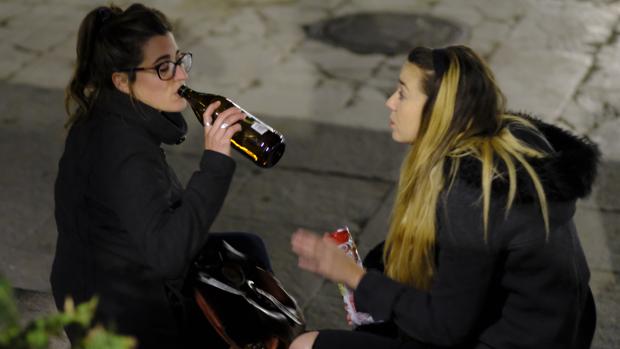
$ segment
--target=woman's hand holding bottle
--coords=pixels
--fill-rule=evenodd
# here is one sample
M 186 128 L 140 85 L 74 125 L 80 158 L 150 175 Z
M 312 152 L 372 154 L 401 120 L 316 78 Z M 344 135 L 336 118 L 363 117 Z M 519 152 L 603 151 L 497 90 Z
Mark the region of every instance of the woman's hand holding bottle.
M 241 131 L 241 126 L 238 122 L 245 118 L 245 114 L 239 109 L 234 107 L 228 109 L 218 114 L 214 122 L 212 115 L 221 103 L 219 101 L 209 104 L 203 115 L 205 143 L 205 149 L 218 152 L 231 157 L 231 139 L 235 133 Z

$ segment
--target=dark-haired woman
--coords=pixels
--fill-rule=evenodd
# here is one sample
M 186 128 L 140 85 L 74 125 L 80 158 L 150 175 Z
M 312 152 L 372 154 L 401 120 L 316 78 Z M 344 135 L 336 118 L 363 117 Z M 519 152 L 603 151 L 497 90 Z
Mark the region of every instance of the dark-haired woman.
M 467 47 L 455 46 L 442 49 L 415 48 L 402 68 L 396 92 L 387 101 L 393 140 L 412 145 L 402 167 L 387 240 L 374 250 L 376 270 L 365 270 L 355 264 L 327 239 L 301 229 L 292 235 L 292 249 L 299 255 L 299 266 L 353 288 L 357 308 L 384 322 L 382 335 L 361 330 L 377 329 L 379 325 L 360 327 L 360 331 L 322 330 L 303 334 L 294 341 L 290 348 L 548 348 L 589 348 L 595 325 L 595 309 L 589 286 L 589 271 L 573 221 L 576 200 L 588 194 L 595 176 L 598 152 L 593 144 L 527 115 L 515 115 L 505 111 L 503 97 L 485 63 Z M 390 325 L 396 330 L 393 336 L 385 335 Z
M 96 295 L 99 300 L 95 321 L 137 338 L 140 348 L 166 348 L 189 347 L 185 344 L 188 313 L 181 292 L 184 276 L 192 260 L 207 241 L 207 234 L 223 203 L 236 166 L 230 155 L 230 139 L 241 127 L 236 123 L 244 117 L 239 109 L 233 108 L 223 111 L 213 123 L 212 114 L 218 104 L 209 105 L 205 113 L 204 150 L 196 170 L 184 189 L 168 164 L 161 145 L 182 143 L 188 126 L 180 113 L 187 104 L 176 92 L 188 77 L 193 57 L 177 47 L 170 23 L 161 12 L 136 3 L 124 10 L 114 6 L 100 7 L 88 13 L 81 23 L 78 35 L 76 69 L 66 92 L 69 131 L 55 186 L 55 214 L 58 231 L 57 247 L 51 277 L 52 288 L 57 306 L 61 309 L 67 296 L 80 303 Z M 261 239 L 254 234 L 209 234 L 209 239 L 225 239 L 243 252 L 254 255 L 268 269 L 269 262 Z M 70 328 L 66 331 L 73 342 L 79 334 Z M 208 337 L 209 329 L 203 328 L 197 336 Z M 208 342 L 207 347 L 217 347 L 223 342 Z

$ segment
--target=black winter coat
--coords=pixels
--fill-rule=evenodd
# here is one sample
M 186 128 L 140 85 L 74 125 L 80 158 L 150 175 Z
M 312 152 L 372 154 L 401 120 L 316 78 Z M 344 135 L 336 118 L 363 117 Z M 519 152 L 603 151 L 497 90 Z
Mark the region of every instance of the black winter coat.
M 355 299 L 359 310 L 369 312 L 376 319 L 388 319 L 394 322 L 403 337 L 424 343 L 423 347 L 470 348 L 537 348 L 556 349 L 589 348 L 595 325 L 595 307 L 589 287 L 589 271 L 573 220 L 576 200 L 588 194 L 594 179 L 599 155 L 596 147 L 586 140 L 577 138 L 558 128 L 530 118 L 545 137 L 518 129 L 512 131 L 522 141 L 551 152 L 551 156 L 543 160 L 531 160 L 532 164 L 542 180 L 548 199 L 550 231 L 546 234 L 533 185 L 523 169 L 519 169 L 517 195 L 511 211 L 505 216 L 505 206 L 509 183 L 501 180 L 494 180 L 489 218 L 488 240 L 484 240 L 480 183 L 481 163 L 473 158 L 464 159 L 452 189 L 441 196 L 437 212 L 436 269 L 430 291 L 426 292 L 398 283 L 377 271 L 370 271 L 364 276 L 355 292 Z
M 174 304 L 181 286 L 181 280 L 190 262 L 207 239 L 207 232 L 223 204 L 235 167 L 234 160 L 224 155 L 209 150 L 203 153 L 199 169 L 192 176 L 184 190 L 166 160 L 161 144 L 181 143 L 188 127 L 180 113 L 162 113 L 115 89 L 102 91 L 89 118 L 74 125 L 70 130 L 60 162 L 55 188 L 55 214 L 58 231 L 57 247 L 51 277 L 53 293 L 58 306 L 62 307 L 66 296 L 72 296 L 77 303 L 97 295 L 100 301 L 95 318 L 120 332 L 136 336 L 142 347 L 164 346 L 176 336 L 179 329 Z

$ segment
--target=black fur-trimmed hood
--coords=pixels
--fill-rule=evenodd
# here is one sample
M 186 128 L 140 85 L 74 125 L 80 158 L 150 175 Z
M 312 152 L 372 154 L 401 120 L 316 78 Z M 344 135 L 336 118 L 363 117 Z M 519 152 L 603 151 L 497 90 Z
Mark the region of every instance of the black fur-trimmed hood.
M 543 137 L 530 131 L 518 130 L 510 130 L 513 134 L 524 142 L 547 152 L 549 156 L 543 159 L 529 159 L 529 161 L 540 177 L 548 200 L 555 201 L 567 201 L 585 197 L 589 194 L 596 176 L 600 153 L 598 147 L 586 137 L 578 137 L 567 131 L 547 123 L 529 115 L 518 113 L 511 113 L 529 120 L 535 125 Z M 472 157 L 464 157 L 461 162 L 458 178 L 475 187 L 481 187 L 481 173 L 482 169 L 480 161 Z M 517 193 L 515 198 L 516 202 L 529 202 L 537 198 L 533 185 L 525 169 L 517 167 Z M 498 167 L 503 176 L 493 181 L 492 189 L 493 195 L 499 194 L 504 195 L 508 193 L 509 184 L 501 163 Z

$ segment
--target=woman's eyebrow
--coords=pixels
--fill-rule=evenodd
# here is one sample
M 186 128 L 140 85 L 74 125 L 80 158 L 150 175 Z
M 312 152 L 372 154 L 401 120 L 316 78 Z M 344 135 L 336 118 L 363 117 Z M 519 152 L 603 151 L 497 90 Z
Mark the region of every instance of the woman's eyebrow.
M 165 59 L 171 60 L 171 56 L 168 54 L 164 54 L 156 59 L 153 64 L 158 64 L 156 63 L 162 60 Z M 177 49 L 175 53 L 175 58 L 179 56 L 180 52 L 181 51 Z
M 399 78 L 399 82 L 401 86 L 402 85 L 407 91 L 408 89 L 408 88 L 406 84 L 401 80 Z
M 163 55 L 157 58 L 153 63 L 155 64 L 160 61 L 167 58 L 169 61 L 171 57 L 169 54 L 164 54 L 166 55 Z

